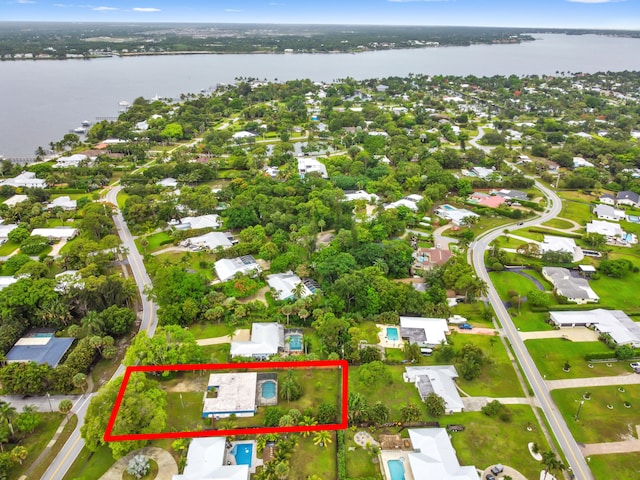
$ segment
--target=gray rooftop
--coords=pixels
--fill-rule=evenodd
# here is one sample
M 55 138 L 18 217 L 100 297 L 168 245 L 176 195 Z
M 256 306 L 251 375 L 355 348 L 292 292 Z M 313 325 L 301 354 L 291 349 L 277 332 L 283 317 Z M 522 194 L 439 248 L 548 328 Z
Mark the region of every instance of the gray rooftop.
M 48 364 L 52 367 L 56 367 L 62 358 L 73 343 L 74 338 L 37 337 L 26 337 L 19 340 L 7 354 L 6 359 L 8 363 L 17 362 L 34 362 L 40 364 Z

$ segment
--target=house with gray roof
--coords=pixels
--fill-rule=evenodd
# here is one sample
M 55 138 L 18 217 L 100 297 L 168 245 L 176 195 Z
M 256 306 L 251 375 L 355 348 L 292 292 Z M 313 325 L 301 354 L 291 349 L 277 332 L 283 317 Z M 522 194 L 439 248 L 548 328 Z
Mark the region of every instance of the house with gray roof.
M 72 345 L 74 338 L 66 337 L 55 338 L 55 330 L 49 330 L 41 329 L 39 330 L 33 330 L 23 337 L 18 340 L 7 354 L 6 359 L 7 363 L 12 363 L 21 362 L 25 363 L 34 362 L 38 364 L 47 364 L 55 368 Z
M 406 383 L 413 383 L 418 390 L 421 398 L 424 401 L 429 394 L 434 393 L 443 398 L 445 402 L 445 409 L 447 413 L 457 413 L 463 411 L 464 405 L 455 384 L 455 380 L 459 376 L 453 364 L 444 366 L 431 366 L 405 367 L 405 373 L 403 373 L 403 378 Z
M 543 267 L 542 270 L 543 277 L 552 283 L 556 292 L 561 295 L 567 298 L 569 302 L 573 302 L 578 304 L 595 303 L 599 302 L 599 297 L 590 286 L 587 280 L 576 275 L 572 275 L 571 271 L 565 268 L 553 267 Z
M 592 326 L 600 333 L 605 333 L 611 336 L 615 343 L 619 345 L 629 345 L 635 348 L 640 348 L 640 324 L 635 322 L 621 310 L 607 310 L 599 308 L 600 309 L 576 311 L 555 311 L 550 312 L 550 318 L 553 323 L 561 328 L 588 327 Z
M 602 204 L 597 204 L 593 209 L 593 213 L 601 220 L 607 220 L 618 221 L 626 219 L 626 214 L 623 210 L 617 209 L 610 205 Z
M 640 206 L 640 194 L 630 191 L 622 191 L 617 193 L 616 198 L 616 205 L 623 205 L 627 206 L 636 207 Z
M 224 282 L 234 277 L 238 274 L 253 274 L 254 276 L 260 273 L 261 269 L 255 259 L 252 255 L 248 255 L 239 257 L 227 259 L 221 259 L 215 262 L 214 267 L 217 275 L 221 282 Z
M 417 344 L 422 347 L 432 347 L 447 343 L 446 338 L 446 334 L 450 331 L 446 319 L 438 318 L 412 317 L 408 317 L 400 316 L 400 330 L 401 338 L 408 341 L 412 344 Z

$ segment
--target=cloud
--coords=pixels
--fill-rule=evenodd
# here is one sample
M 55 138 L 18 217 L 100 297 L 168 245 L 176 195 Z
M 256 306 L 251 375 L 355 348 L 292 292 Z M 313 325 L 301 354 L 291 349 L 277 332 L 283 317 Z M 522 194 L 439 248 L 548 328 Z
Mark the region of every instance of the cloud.
M 20 4 L 35 4 L 36 2 L 32 0 L 18 0 L 17 3 Z
M 612 3 L 616 3 L 625 1 L 627 0 L 566 0 L 567 2 L 574 3 L 593 4 Z
M 162 11 L 158 8 L 148 7 L 135 7 L 131 9 L 134 10 L 132 11 L 147 13 L 154 12 L 158 12 Z
M 119 10 L 118 8 L 106 6 L 100 6 L 92 8 L 93 11 L 114 11 Z
M 232 9 L 228 8 L 224 10 L 225 12 L 236 13 L 242 12 L 245 10 L 236 9 Z

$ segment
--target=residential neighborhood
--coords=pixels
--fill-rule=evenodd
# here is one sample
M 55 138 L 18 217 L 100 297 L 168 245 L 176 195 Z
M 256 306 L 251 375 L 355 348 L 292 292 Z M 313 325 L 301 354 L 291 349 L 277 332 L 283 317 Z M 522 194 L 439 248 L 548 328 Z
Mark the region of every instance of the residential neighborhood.
M 116 119 L 96 122 L 83 138 L 70 137 L 26 167 L 3 160 L 0 212 L 0 346 L 2 350 L 0 414 L 0 470 L 6 478 L 110 479 L 141 455 L 161 466 L 169 479 L 348 480 L 631 478 L 640 469 L 637 407 L 640 401 L 640 310 L 635 294 L 640 268 L 640 179 L 629 171 L 639 164 L 640 84 L 632 73 L 607 73 L 546 76 L 470 77 L 416 75 L 366 80 L 268 82 L 249 78 L 174 100 L 136 98 Z M 280 362 L 300 363 L 344 359 L 346 368 L 281 368 Z M 149 439 L 106 441 L 104 435 L 113 413 L 113 435 L 150 435 Z M 122 375 L 131 366 L 159 369 Z M 116 412 L 116 398 L 125 379 L 128 383 Z

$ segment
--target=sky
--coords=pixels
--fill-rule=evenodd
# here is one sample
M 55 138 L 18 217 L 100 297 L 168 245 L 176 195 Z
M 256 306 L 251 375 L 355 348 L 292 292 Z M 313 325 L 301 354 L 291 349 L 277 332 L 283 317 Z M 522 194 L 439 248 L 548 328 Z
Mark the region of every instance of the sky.
M 0 0 L 0 21 L 94 21 L 117 22 L 187 22 L 210 23 L 286 23 L 408 25 L 454 25 L 477 26 L 589 28 L 640 29 L 640 0 L 46 0 Z

